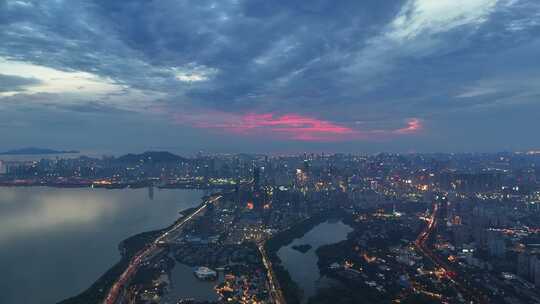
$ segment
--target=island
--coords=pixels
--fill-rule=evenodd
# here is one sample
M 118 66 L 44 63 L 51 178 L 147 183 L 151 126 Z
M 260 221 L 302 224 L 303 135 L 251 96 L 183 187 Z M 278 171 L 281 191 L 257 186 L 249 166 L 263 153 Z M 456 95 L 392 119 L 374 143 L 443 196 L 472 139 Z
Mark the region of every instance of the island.
M 300 245 L 296 245 L 292 246 L 292 249 L 296 250 L 304 254 L 308 252 L 312 247 L 311 245 L 307 244 L 304 244 Z

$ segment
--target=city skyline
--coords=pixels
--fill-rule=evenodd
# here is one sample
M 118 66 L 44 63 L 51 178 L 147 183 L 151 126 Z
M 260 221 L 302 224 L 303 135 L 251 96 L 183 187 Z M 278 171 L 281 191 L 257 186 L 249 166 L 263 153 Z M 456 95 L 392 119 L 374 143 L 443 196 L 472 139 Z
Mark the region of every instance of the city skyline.
M 39 160 L 13 160 L 0 163 L 0 244 L 8 249 L 1 252 L 7 271 L 0 278 L 8 288 L 0 296 L 1 303 L 102 303 L 106 304 L 207 303 L 321 304 L 330 303 L 490 303 L 498 304 L 539 303 L 540 269 L 540 153 L 424 154 L 305 154 L 286 156 L 239 154 L 199 154 L 193 157 L 182 157 L 165 151 L 97 158 L 50 155 Z M 36 268 L 40 275 L 22 277 Z M 332 279 L 331 289 L 320 283 Z
M 414 0 L 385 2 L 377 1 L 308 2 L 292 1 L 200 1 L 118 2 L 104 1 L 19 1 L 3 0 L 0 5 L 0 134 L 4 150 L 30 146 L 110 153 L 152 150 L 169 150 L 185 154 L 198 151 L 219 152 L 295 153 L 304 151 L 331 152 L 479 152 L 536 150 L 540 147 L 534 133 L 540 126 L 536 116 L 540 109 L 538 83 L 539 22 L 540 4 L 527 0 L 492 0 L 444 1 Z

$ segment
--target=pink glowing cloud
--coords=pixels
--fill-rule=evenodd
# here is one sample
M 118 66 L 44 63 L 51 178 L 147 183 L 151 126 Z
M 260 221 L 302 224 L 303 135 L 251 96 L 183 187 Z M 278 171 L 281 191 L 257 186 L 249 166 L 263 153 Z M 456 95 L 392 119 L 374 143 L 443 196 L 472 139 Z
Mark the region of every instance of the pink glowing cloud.
M 398 129 L 393 132 L 396 134 L 410 134 L 415 133 L 422 130 L 423 128 L 423 126 L 420 120 L 416 118 L 414 118 L 409 120 L 406 127 Z
M 374 139 L 392 136 L 410 134 L 416 133 L 422 129 L 421 121 L 417 119 L 411 119 L 405 127 L 393 130 L 360 130 L 337 123 L 297 114 L 285 114 L 281 115 L 270 113 L 256 114 L 258 113 L 249 113 L 241 115 L 221 112 L 206 112 L 187 115 L 181 114 L 174 114 L 175 122 L 184 125 L 190 125 L 197 128 L 214 130 L 220 132 L 246 136 L 268 136 L 283 139 L 316 142 L 329 142 L 366 139 Z
M 239 124 L 230 129 L 232 132 L 240 134 L 247 134 L 264 130 L 282 137 L 292 139 L 306 141 L 329 141 L 338 140 L 344 137 L 353 135 L 357 132 L 350 128 L 327 121 L 303 116 L 296 114 L 287 114 L 279 116 L 271 114 L 259 114 L 249 113 L 242 117 Z

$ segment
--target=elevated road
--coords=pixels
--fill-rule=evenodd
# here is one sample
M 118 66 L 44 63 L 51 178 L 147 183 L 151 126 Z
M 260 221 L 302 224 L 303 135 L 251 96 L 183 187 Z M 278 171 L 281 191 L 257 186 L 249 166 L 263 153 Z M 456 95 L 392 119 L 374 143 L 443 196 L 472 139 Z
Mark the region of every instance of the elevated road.
M 271 262 L 267 255 L 266 251 L 264 247 L 264 243 L 258 244 L 258 248 L 260 252 L 262 257 L 263 263 L 267 271 L 267 274 L 270 287 L 270 293 L 274 303 L 277 304 L 286 304 L 283 294 L 276 276 L 273 270 Z
M 149 257 L 153 256 L 160 249 L 158 245 L 168 241 L 170 237 L 177 235 L 181 230 L 185 224 L 206 209 L 208 205 L 214 203 L 223 197 L 219 194 L 206 201 L 197 209 L 188 216 L 184 218 L 153 241 L 149 246 L 142 250 L 133 257 L 125 271 L 120 276 L 110 289 L 108 294 L 103 303 L 106 304 L 116 304 L 122 296 L 123 292 L 143 262 Z
M 439 268 L 443 269 L 446 276 L 456 287 L 460 292 L 472 300 L 470 303 L 477 303 L 481 304 L 488 303 L 481 295 L 473 294 L 470 290 L 466 288 L 464 279 L 459 277 L 457 271 L 446 261 L 434 253 L 430 247 L 425 243 L 429 240 L 437 225 L 439 207 L 438 204 L 433 204 L 433 211 L 428 220 L 428 225 L 422 231 L 417 238 L 414 243 L 417 249 L 434 264 Z

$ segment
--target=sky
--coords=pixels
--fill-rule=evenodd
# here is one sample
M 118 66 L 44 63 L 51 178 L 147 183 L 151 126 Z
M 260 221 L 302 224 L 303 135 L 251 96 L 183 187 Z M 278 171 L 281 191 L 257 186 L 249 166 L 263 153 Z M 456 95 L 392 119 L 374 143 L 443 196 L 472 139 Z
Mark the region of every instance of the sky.
M 211 152 L 293 153 L 306 151 L 323 152 L 468 152 L 523 151 L 540 148 L 540 2 L 536 0 L 309 0 L 222 0 L 216 1 L 146 0 L 0 0 L 0 150 L 31 146 L 111 153 L 163 150 L 190 153 L 201 150 Z

